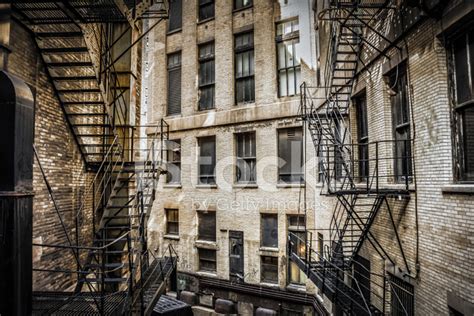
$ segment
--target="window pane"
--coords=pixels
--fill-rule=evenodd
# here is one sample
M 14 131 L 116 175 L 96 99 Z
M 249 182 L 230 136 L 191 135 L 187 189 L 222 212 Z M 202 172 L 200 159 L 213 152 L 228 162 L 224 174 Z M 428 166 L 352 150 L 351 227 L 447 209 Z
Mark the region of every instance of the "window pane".
M 456 90 L 457 104 L 461 104 L 471 99 L 471 95 L 469 81 L 469 69 L 467 51 L 466 38 L 466 34 L 455 41 L 453 46 L 454 52 L 455 70 L 456 86 Z
M 200 0 L 199 3 L 199 21 L 214 17 L 214 1 L 212 0 Z
M 180 140 L 169 140 L 167 147 L 167 170 L 166 183 L 180 183 L 180 169 L 181 155 Z
M 216 271 L 216 252 L 215 250 L 203 249 L 199 248 L 198 250 L 199 260 L 199 269 L 205 271 L 209 271 L 213 272 Z
M 198 212 L 198 239 L 201 240 L 216 241 L 216 219 L 215 212 Z
M 261 230 L 262 228 L 261 237 L 261 245 L 265 247 L 269 247 L 278 248 L 278 219 L 277 215 L 270 214 L 272 215 L 261 215 Z
M 301 182 L 303 176 L 302 171 L 303 155 L 302 128 L 289 128 L 287 129 L 282 129 L 278 131 L 278 147 L 279 157 L 283 160 L 282 164 L 279 168 L 279 180 L 285 182 Z
M 294 68 L 289 68 L 288 71 L 288 95 L 294 95 L 296 90 L 295 91 L 296 86 L 295 88 L 296 83 L 295 74 Z
M 261 281 L 263 282 L 274 283 L 278 283 L 278 258 L 276 257 L 262 256 L 261 259 Z
M 181 111 L 181 52 L 176 53 L 168 55 L 168 104 L 167 113 L 168 115 L 179 114 Z
M 179 235 L 179 225 L 178 214 L 178 210 L 174 209 L 166 209 L 167 225 L 167 234 Z
M 215 136 L 209 137 L 198 138 L 199 151 L 200 155 L 199 156 L 199 183 L 204 184 L 215 184 L 215 165 L 216 161 L 215 152 Z
M 170 0 L 169 3 L 169 16 L 168 31 L 171 31 L 182 28 L 182 0 Z
M 283 42 L 279 42 L 277 46 L 278 52 L 278 69 L 281 69 L 286 67 L 286 53 L 285 55 L 286 49 L 285 45 Z

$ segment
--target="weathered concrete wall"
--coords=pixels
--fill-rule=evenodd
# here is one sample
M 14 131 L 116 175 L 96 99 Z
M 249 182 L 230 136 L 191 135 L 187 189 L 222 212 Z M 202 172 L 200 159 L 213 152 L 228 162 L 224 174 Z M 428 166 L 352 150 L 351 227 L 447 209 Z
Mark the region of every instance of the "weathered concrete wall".
M 12 27 L 11 53 L 8 62 L 8 71 L 23 79 L 31 88 L 35 96 L 35 145 L 41 162 L 50 183 L 60 211 L 70 236 L 74 241 L 74 223 L 75 213 L 80 205 L 86 185 L 91 179 L 90 174 L 85 172 L 85 166 L 79 150 L 67 125 L 59 103 L 53 92 L 51 83 L 48 79 L 33 39 L 25 29 L 15 22 Z M 49 244 L 67 244 L 66 239 L 45 185 L 36 160 L 34 160 L 34 173 L 33 236 L 33 242 Z M 34 247 L 33 252 L 33 268 L 52 269 L 63 269 L 76 270 L 75 262 L 71 252 L 65 250 Z M 33 272 L 34 290 L 59 290 L 67 288 L 74 284 L 75 276 L 55 273 Z M 90 214 L 86 213 L 84 217 L 83 236 L 91 236 Z

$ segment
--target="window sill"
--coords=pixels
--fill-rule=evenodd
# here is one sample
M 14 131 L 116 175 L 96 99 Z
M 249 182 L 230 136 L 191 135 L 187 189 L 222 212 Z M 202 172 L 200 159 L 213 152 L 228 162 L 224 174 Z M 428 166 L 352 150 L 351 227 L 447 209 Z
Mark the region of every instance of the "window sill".
M 217 184 L 198 184 L 197 183 L 196 188 L 200 188 L 215 189 L 217 188 Z
M 254 189 L 258 188 L 258 185 L 255 183 L 247 183 L 249 184 L 243 183 L 237 183 L 233 185 L 233 188 L 241 188 Z
M 198 20 L 197 22 L 197 26 L 198 25 L 204 24 L 215 19 L 215 17 L 210 17 L 202 20 Z
M 215 241 L 197 240 L 195 242 L 195 247 L 198 248 L 208 249 L 213 250 L 217 250 L 217 245 Z
M 165 184 L 164 183 L 163 188 L 170 188 L 179 189 L 183 186 L 180 184 Z
M 166 34 L 167 36 L 172 35 L 176 33 L 178 33 L 182 31 L 182 28 L 180 28 L 173 30 L 169 31 L 168 30 Z
M 200 276 L 215 278 L 217 278 L 217 274 L 216 272 L 206 271 L 197 271 L 196 274 Z
M 247 10 L 248 9 L 253 8 L 253 4 L 251 5 L 247 5 L 247 6 L 235 9 L 232 10 L 233 14 L 243 11 Z
M 306 286 L 303 284 L 291 283 L 287 285 L 286 289 L 293 292 L 304 293 L 306 293 Z
M 474 194 L 474 184 L 448 184 L 450 185 L 446 185 L 441 188 L 442 192 L 442 193 L 453 194 L 470 194 L 468 195 Z
M 279 248 L 273 247 L 260 247 L 259 249 L 261 253 L 271 253 L 271 255 L 272 255 L 279 252 Z
M 162 237 L 165 239 L 174 240 L 180 240 L 180 239 L 179 235 L 176 235 L 166 234 Z
M 271 283 L 267 281 L 262 281 L 261 280 L 260 285 L 266 287 L 275 288 L 275 289 L 279 288 L 279 287 L 278 283 Z
M 276 187 L 279 188 L 301 188 L 305 187 L 305 184 L 303 183 L 277 183 Z
M 250 106 L 248 107 L 253 106 L 255 106 L 255 101 L 251 101 L 247 102 L 240 102 L 235 104 L 234 106 L 239 107 Z

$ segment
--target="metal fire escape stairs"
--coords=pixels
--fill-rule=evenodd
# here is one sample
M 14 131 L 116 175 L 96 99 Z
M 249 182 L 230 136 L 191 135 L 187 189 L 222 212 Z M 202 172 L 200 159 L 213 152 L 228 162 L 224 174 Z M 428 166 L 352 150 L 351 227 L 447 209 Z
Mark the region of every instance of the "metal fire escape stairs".
M 367 315 L 382 314 L 386 312 L 390 303 L 385 297 L 380 297 L 381 304 L 372 304 L 363 287 L 352 275 L 351 271 L 356 263 L 355 260 L 364 242 L 369 242 L 381 256 L 393 262 L 389 255 L 371 232 L 371 228 L 381 208 L 385 206 L 390 210 L 389 196 L 403 197 L 405 206 L 409 199 L 408 184 L 403 190 L 384 189 L 379 186 L 379 171 L 376 165 L 380 162 L 377 150 L 372 150 L 374 145 L 356 144 L 352 141 L 350 130 L 347 126 L 353 87 L 358 67 L 363 61 L 361 57 L 363 46 L 378 49 L 365 35 L 369 34 L 381 41 L 388 40 L 375 29 L 382 22 L 376 18 L 383 12 L 393 9 L 388 6 L 389 1 L 353 1 L 330 1 L 330 7 L 319 17 L 331 22 L 331 33 L 325 78 L 327 83 L 324 88 L 325 102 L 318 104 L 317 88 L 308 87 L 305 82 L 301 86 L 301 113 L 315 146 L 319 161 L 319 167 L 324 183 L 324 194 L 337 198 L 329 229 L 329 239 L 330 245 L 326 245 L 322 252 L 313 249 L 311 231 L 304 241 L 293 234 L 289 234 L 289 247 L 290 259 L 296 263 L 328 298 L 343 312 L 353 315 Z M 371 146 L 367 160 L 371 165 L 371 172 L 361 185 L 355 169 L 354 154 L 363 146 Z M 386 292 L 387 284 L 381 286 Z
M 166 19 L 166 5 L 157 6 L 156 1 L 77 1 L 15 1 L 13 8 L 14 16 L 30 30 L 35 41 L 53 89 L 81 154 L 88 169 L 97 173 L 85 193 L 81 206 L 76 213 L 75 245 L 69 249 L 76 253 L 78 282 L 73 293 L 36 293 L 34 300 L 34 312 L 39 313 L 66 314 L 80 312 L 95 314 L 115 314 L 141 312 L 149 313 L 163 291 L 170 276 L 175 271 L 177 257 L 172 247 L 158 257 L 147 249 L 147 221 L 155 196 L 156 183 L 160 175 L 166 172 L 163 159 L 169 132 L 166 122 L 162 121 L 148 141 L 145 148 L 138 148 L 137 133 L 129 122 L 129 105 L 125 97 L 130 88 L 130 80 L 124 80 L 123 71 L 114 69 L 114 65 L 125 53 L 115 56 L 111 53 L 113 45 L 121 39 L 142 18 Z M 129 23 L 130 26 L 111 43 L 105 36 L 113 23 Z M 92 236 L 85 230 L 88 219 L 93 228 Z M 40 245 L 54 248 L 56 245 Z

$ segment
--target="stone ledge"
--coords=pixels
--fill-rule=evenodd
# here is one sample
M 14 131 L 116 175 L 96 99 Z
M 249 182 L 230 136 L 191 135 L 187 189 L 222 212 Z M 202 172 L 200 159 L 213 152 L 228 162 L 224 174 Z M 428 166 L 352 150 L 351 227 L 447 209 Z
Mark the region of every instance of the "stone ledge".
M 178 235 L 174 235 L 166 234 L 162 237 L 165 239 L 176 240 L 180 240 L 180 236 Z
M 467 194 L 469 195 L 474 194 L 474 184 L 448 184 L 450 185 L 446 185 L 441 188 L 442 193 L 462 194 Z

